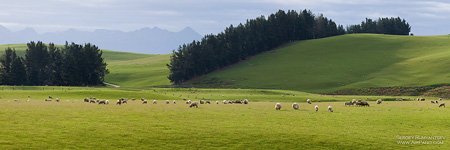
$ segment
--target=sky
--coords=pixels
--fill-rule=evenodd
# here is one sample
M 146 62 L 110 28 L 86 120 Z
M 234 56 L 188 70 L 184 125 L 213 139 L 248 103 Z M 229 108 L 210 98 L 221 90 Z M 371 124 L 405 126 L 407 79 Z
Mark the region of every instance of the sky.
M 317 14 L 321 14 L 343 25 L 358 24 L 366 18 L 391 17 L 399 16 L 407 20 L 412 27 L 412 32 L 417 35 L 445 35 L 450 34 L 450 0 L 0 0 L 0 25 L 15 31 L 30 27 L 41 33 L 76 29 L 90 31 L 97 29 L 108 29 L 126 31 L 130 31 L 146 27 L 157 27 L 173 31 L 177 31 L 189 26 L 201 34 L 218 33 L 231 24 L 237 24 L 262 15 L 266 16 L 279 10 L 297 10 L 308 9 Z

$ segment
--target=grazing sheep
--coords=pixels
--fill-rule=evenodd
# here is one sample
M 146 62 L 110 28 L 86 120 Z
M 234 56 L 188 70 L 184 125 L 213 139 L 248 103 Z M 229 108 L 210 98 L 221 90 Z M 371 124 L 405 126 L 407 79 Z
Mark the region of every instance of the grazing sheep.
M 432 101 L 430 102 L 434 104 L 436 102 Z
M 365 101 L 358 101 L 354 104 L 356 104 L 356 106 L 365 106 L 370 107 L 369 103 Z
M 440 107 L 444 107 L 445 109 L 445 103 L 443 103 L 438 106 Z
M 205 104 L 205 101 L 204 100 L 200 100 L 200 104 Z
M 198 108 L 198 103 L 196 102 L 194 102 L 190 104 L 189 107 L 190 108 L 194 107 Z
M 52 96 L 48 96 L 49 99 L 53 99 L 53 97 Z
M 243 104 L 248 104 L 250 102 L 246 99 L 244 99 L 243 102 Z
M 442 101 L 442 98 L 439 98 L 439 101 Z
M 328 111 L 331 112 L 333 112 L 333 109 L 331 105 L 328 106 Z
M 53 101 L 50 99 L 45 99 L 45 101 Z
M 206 100 L 205 102 L 206 104 L 210 104 L 212 103 L 208 100 Z
M 85 97 L 84 102 L 89 102 L 89 100 L 90 99 L 86 98 Z
M 148 102 L 148 101 L 144 99 L 143 101 L 142 99 L 142 104 L 147 104 Z
M 351 103 L 352 102 L 354 104 L 357 102 L 356 99 L 352 99 Z
M 345 102 L 345 106 L 351 106 L 355 103 L 350 102 Z
M 223 100 L 223 104 L 228 104 L 228 101 L 227 100 Z
M 107 100 L 101 100 L 97 103 L 100 104 L 107 104 L 106 101 Z
M 293 103 L 292 106 L 294 110 L 298 110 L 299 108 L 299 104 L 295 103 Z
M 56 98 L 56 102 L 60 102 L 60 99 L 58 98 Z
M 173 104 L 176 104 L 176 102 L 177 101 L 173 100 Z
M 122 104 L 127 104 L 128 99 L 122 99 Z
M 219 104 L 219 101 L 216 101 L 216 104 Z
M 319 108 L 318 104 L 317 106 L 316 104 L 315 107 L 314 107 L 316 112 L 318 112 Z
M 168 100 L 166 100 L 166 104 L 170 104 L 170 101 Z
M 153 100 L 152 104 L 157 104 L 157 100 Z
M 276 111 L 277 110 L 281 110 L 282 106 L 280 103 L 276 103 L 275 106 Z
M 376 104 L 381 104 L 382 103 L 382 99 L 378 99 L 376 102 L 378 103 Z
M 193 101 L 190 100 L 186 101 L 186 104 L 191 104 L 192 102 Z
M 438 104 L 440 103 L 436 100 L 435 103 Z
M 134 101 L 137 99 L 133 98 L 130 100 Z
M 122 104 L 122 100 L 120 98 L 118 101 L 117 99 L 116 105 L 121 105 Z
M 309 99 L 307 99 L 307 103 L 310 104 L 311 104 L 311 100 Z
M 109 104 L 109 100 L 105 100 L 105 104 Z

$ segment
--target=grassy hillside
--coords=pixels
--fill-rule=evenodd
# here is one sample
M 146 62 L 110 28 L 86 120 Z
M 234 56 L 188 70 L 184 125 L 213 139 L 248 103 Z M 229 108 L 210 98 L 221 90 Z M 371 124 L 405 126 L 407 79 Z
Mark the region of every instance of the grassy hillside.
M 235 65 L 190 81 L 186 84 L 198 87 L 228 87 L 251 88 L 266 88 L 287 89 L 314 92 L 327 92 L 337 90 L 370 87 L 413 86 L 421 86 L 450 83 L 450 36 L 421 37 L 363 34 L 353 34 L 316 40 L 300 41 L 279 49 L 261 54 Z
M 169 61 L 170 55 L 156 55 L 142 54 L 122 52 L 103 50 L 103 55 L 108 65 L 107 69 L 108 68 L 110 72 L 106 77 L 106 82 L 118 85 L 122 87 L 129 87 L 138 88 L 154 86 L 170 85 L 168 78 L 167 80 L 168 70 L 166 65 Z M 25 44 L 5 44 L 0 46 L 2 53 L 5 48 L 10 47 L 15 49 L 19 55 L 24 55 L 25 50 L 27 48 Z

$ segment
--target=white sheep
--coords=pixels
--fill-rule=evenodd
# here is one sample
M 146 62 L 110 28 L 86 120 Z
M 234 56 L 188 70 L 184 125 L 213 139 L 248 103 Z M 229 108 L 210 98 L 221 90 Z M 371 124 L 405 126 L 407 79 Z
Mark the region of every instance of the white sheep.
M 228 101 L 227 100 L 223 100 L 223 104 L 228 104 Z
M 157 104 L 157 100 L 153 100 L 152 104 L 153 102 L 153 104 Z
M 316 113 L 319 109 L 319 106 L 317 105 L 314 106 Z
M 186 101 L 186 104 L 191 104 L 192 102 L 193 101 L 190 100 Z
M 170 101 L 168 100 L 166 100 L 166 104 L 170 104 Z
M 142 102 L 142 104 L 147 104 L 149 102 L 145 99 L 141 100 Z
M 243 102 L 243 104 L 248 104 L 249 103 L 248 99 L 244 99 Z
M 294 110 L 298 110 L 299 108 L 299 104 L 295 103 L 293 103 L 292 106 Z
M 176 102 L 177 101 L 173 100 L 173 104 L 176 104 Z
M 277 110 L 281 110 L 282 105 L 280 103 L 276 103 L 275 106 L 276 111 Z
M 381 104 L 382 103 L 382 99 L 378 99 L 376 102 L 377 104 Z
M 328 106 L 328 111 L 331 112 L 333 112 L 333 109 L 331 105 Z
M 219 101 L 216 101 L 216 104 L 219 104 Z
M 309 99 L 306 100 L 308 104 L 311 104 L 311 100 Z
M 106 99 L 105 104 L 109 104 L 109 100 L 107 100 Z

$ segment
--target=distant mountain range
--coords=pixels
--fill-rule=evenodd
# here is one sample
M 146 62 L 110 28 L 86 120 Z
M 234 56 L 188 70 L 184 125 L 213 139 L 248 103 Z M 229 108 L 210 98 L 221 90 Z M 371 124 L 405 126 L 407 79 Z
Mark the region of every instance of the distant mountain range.
M 114 30 L 98 29 L 94 31 L 82 31 L 74 29 L 59 32 L 37 33 L 33 28 L 28 28 L 18 31 L 12 31 L 0 25 L 0 44 L 10 44 L 25 43 L 31 41 L 42 41 L 46 43 L 52 42 L 56 44 L 63 44 L 67 41 L 81 44 L 89 42 L 98 46 L 99 48 L 104 49 L 119 51 L 153 54 L 164 54 L 171 53 L 173 49 L 177 49 L 179 45 L 201 39 L 202 36 L 191 28 L 187 27 L 180 31 L 174 32 L 156 27 L 152 28 L 144 28 L 133 31 L 126 32 L 122 31 Z

